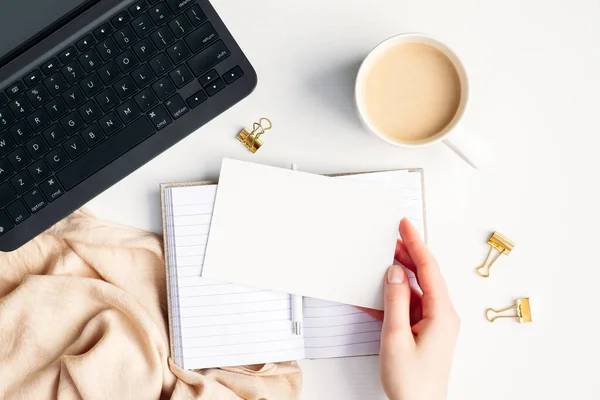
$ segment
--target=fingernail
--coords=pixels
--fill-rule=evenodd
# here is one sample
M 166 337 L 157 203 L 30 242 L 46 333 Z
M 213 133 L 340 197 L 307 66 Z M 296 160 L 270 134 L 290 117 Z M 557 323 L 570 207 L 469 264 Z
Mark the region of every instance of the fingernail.
M 389 268 L 387 276 L 388 284 L 400 284 L 404 282 L 405 278 L 405 274 L 401 266 L 397 265 L 394 265 Z

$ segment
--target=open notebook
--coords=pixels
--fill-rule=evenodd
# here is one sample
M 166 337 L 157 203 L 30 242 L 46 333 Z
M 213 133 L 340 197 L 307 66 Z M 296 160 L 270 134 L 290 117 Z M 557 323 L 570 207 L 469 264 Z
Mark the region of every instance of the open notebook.
M 378 354 L 381 323 L 355 307 L 312 298 L 304 298 L 303 335 L 296 335 L 292 332 L 291 295 L 209 280 L 201 277 L 202 268 L 217 186 L 210 182 L 166 184 L 161 185 L 166 263 L 171 353 L 174 362 L 182 368 L 189 369 L 255 364 L 302 359 L 371 355 Z M 421 170 L 401 170 L 336 176 L 337 179 L 354 179 L 407 189 L 410 204 L 406 214 L 425 238 L 424 196 Z

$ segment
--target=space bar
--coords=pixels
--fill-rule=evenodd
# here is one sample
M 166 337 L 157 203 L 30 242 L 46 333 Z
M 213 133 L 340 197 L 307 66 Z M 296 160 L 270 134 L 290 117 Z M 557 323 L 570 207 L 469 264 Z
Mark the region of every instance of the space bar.
M 112 162 L 155 133 L 155 130 L 146 118 L 142 117 L 136 121 L 109 138 L 91 151 L 75 161 L 55 175 L 66 191 L 70 190 Z

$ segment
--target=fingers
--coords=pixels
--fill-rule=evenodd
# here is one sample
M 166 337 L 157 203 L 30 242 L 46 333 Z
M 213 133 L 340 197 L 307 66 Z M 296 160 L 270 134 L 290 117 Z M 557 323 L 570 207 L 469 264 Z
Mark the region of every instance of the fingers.
M 401 240 L 397 240 L 395 252 L 395 259 L 407 268 L 416 274 L 416 267 L 412 259 L 409 254 L 405 244 Z
M 407 276 L 401 266 L 396 265 L 389 267 L 384 287 L 384 315 L 382 333 L 382 341 L 387 339 L 397 341 L 414 342 L 411 329 L 410 312 L 411 289 L 409 285 Z
M 447 292 L 445 282 L 436 261 L 421 238 L 418 232 L 410 222 L 406 218 L 401 221 L 400 228 L 400 233 L 404 247 L 405 246 L 409 256 L 415 266 L 419 284 L 425 295 L 434 297 L 447 296 Z

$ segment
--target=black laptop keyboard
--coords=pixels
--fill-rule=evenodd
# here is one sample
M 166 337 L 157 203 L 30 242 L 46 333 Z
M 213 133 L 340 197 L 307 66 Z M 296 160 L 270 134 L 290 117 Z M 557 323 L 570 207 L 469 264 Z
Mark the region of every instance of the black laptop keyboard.
M 199 5 L 189 1 L 173 0 L 142 0 L 103 23 L 0 93 L 0 237 L 151 136 L 236 81 L 244 72 L 238 65 L 219 76 L 213 67 L 231 55 Z M 183 99 L 178 90 L 197 78 L 203 88 Z M 102 146 L 101 152 L 97 146 L 108 141 L 111 146 Z

